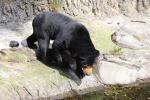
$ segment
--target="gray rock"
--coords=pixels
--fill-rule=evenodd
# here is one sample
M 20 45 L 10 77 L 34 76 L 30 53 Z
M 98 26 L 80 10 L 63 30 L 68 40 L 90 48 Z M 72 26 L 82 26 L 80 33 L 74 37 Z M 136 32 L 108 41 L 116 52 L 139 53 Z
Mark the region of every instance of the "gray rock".
M 149 0 L 118 0 L 120 1 L 116 0 L 64 0 L 63 4 L 63 8 L 65 12 L 65 13 L 77 16 L 77 15 L 80 16 L 89 16 L 87 15 L 97 16 L 101 18 L 107 17 L 111 17 L 117 14 L 129 14 L 129 13 L 133 14 L 138 12 L 141 13 L 148 14 L 150 11 L 150 5 Z
M 149 54 L 150 56 L 149 51 L 136 51 L 131 50 L 122 55 L 117 57 L 117 56 L 106 55 L 105 58 L 107 59 L 103 60 L 98 60 L 97 67 L 97 72 L 99 77 L 101 81 L 101 83 L 106 84 L 128 84 L 135 83 L 141 80 L 146 80 L 150 78 L 150 72 L 149 74 L 150 69 L 149 66 L 150 64 L 149 59 L 150 61 Z
M 118 14 L 124 14 L 126 15 L 130 13 L 131 14 L 140 13 L 145 14 L 149 14 L 150 10 L 150 5 L 149 0 L 107 0 L 9 0 L 9 2 L 5 1 L 6 0 L 1 0 L 0 3 L 0 23 L 4 23 L 3 24 L 10 22 L 16 22 L 25 21 L 28 19 L 30 19 L 39 13 L 43 11 L 58 11 L 63 12 L 70 15 L 77 16 L 96 16 L 100 18 L 111 17 Z
M 49 99 L 52 100 L 61 99 L 78 95 L 80 95 L 96 91 L 100 91 L 103 92 L 104 88 L 104 87 L 100 82 L 95 75 L 87 76 L 82 79 L 82 81 L 81 85 L 77 85 L 73 79 L 69 78 L 69 72 L 68 74 L 66 70 L 61 70 L 61 68 L 54 66 L 48 65 L 50 66 L 44 64 L 37 60 L 36 61 L 36 56 L 34 51 L 30 49 L 26 48 L 13 48 L 11 49 L 7 49 L 0 51 L 0 65 L 4 66 L 0 68 L 0 75 L 1 79 L 0 81 L 4 84 L 0 84 L 0 99 L 2 100 L 6 99 L 13 100 L 25 100 L 38 99 L 42 98 L 45 100 Z M 4 56 L 3 53 L 7 53 Z M 14 55 L 16 56 L 14 58 L 13 54 Z
M 144 45 L 145 44 L 140 41 L 135 37 L 129 33 L 126 32 L 121 30 L 119 30 L 115 32 L 112 34 L 112 41 L 116 44 L 121 47 L 132 49 L 139 49 L 147 47 Z
M 132 49 L 145 49 L 150 47 L 150 22 L 149 18 L 150 18 L 149 16 L 145 16 L 140 14 L 136 14 L 128 17 L 124 16 L 121 16 L 113 17 L 106 21 L 112 28 L 113 26 L 116 31 L 112 34 L 112 40 L 113 42 L 121 47 Z

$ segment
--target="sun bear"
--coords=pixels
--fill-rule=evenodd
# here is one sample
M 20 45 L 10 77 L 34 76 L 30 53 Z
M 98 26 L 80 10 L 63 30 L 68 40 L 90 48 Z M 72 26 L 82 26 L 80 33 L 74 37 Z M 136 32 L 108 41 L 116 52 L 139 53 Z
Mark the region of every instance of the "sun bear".
M 35 43 L 37 40 L 38 44 L 38 48 L 40 56 L 45 60 L 47 59 L 48 55 L 47 51 L 49 47 L 50 40 L 54 40 L 53 44 L 52 45 L 52 49 L 56 52 L 53 52 L 57 54 L 58 61 L 63 62 L 68 68 L 69 72 L 79 82 L 78 77 L 80 80 L 86 75 L 88 75 L 92 74 L 93 64 L 96 58 L 99 54 L 99 51 L 95 49 L 95 48 L 90 38 L 89 32 L 88 31 L 85 27 L 85 26 L 81 24 L 67 16 L 60 13 L 52 12 L 43 12 L 35 17 L 33 20 L 32 27 L 33 25 L 33 34 L 30 36 L 25 40 L 23 40 L 21 44 L 24 46 L 28 46 L 30 48 L 34 48 L 35 46 L 34 42 Z

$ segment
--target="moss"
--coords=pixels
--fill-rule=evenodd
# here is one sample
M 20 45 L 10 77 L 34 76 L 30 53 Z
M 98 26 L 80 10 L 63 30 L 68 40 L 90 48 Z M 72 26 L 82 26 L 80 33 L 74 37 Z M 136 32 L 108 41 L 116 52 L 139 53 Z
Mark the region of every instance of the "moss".
M 100 92 L 96 91 L 98 92 L 89 93 L 82 95 L 77 95 L 73 97 L 69 97 L 62 100 L 105 100 L 104 97 L 104 96 L 102 92 Z
M 38 84 L 39 80 L 45 81 L 50 84 L 52 84 L 52 82 L 57 83 L 55 82 L 57 78 L 58 85 L 59 84 L 65 81 L 67 79 L 64 77 L 59 75 L 59 74 L 56 70 L 51 68 L 44 64 L 39 61 L 31 61 L 33 62 L 29 62 L 24 65 L 27 67 L 27 70 L 22 73 L 21 74 L 21 75 L 15 77 L 11 77 L 13 81 L 14 80 L 18 80 L 18 81 L 22 83 L 20 84 L 24 84 L 24 81 L 27 80 L 32 80 L 33 82 Z
M 24 76 L 28 76 L 26 77 L 31 76 L 48 76 L 52 75 L 53 77 L 53 74 L 57 71 L 54 66 L 48 66 L 37 60 L 36 59 L 34 51 L 33 51 L 29 49 L 24 48 L 20 49 L 21 48 L 18 48 L 14 49 L 9 49 L 1 51 L 0 59 L 5 62 L 1 63 L 1 66 L 3 66 L 3 69 L 15 70 L 19 70 L 18 68 L 22 69 L 23 72 L 21 74 Z M 59 73 L 55 73 L 58 74 L 59 76 Z M 61 79 L 63 79 L 62 77 Z M 13 66 L 14 65 L 16 66 Z
M 103 24 L 98 20 L 92 19 L 94 20 L 87 20 L 83 18 L 79 17 L 76 17 L 77 20 L 79 20 L 79 22 L 83 23 L 87 28 L 89 30 L 91 38 L 96 48 L 100 51 L 104 53 L 114 54 L 118 54 L 119 52 L 119 54 L 123 52 L 123 49 L 118 46 L 112 42 L 111 38 L 111 34 L 113 34 L 114 30 L 115 29 L 112 29 L 109 27 Z
M 50 5 L 49 5 L 52 10 L 55 11 L 59 11 L 59 9 L 60 9 L 62 4 L 62 0 L 52 0 L 52 4 L 51 2 Z
M 123 54 L 124 51 L 125 50 L 117 46 L 115 47 L 113 48 L 115 49 L 110 50 L 109 53 L 113 55 L 119 55 Z
M 35 60 L 35 56 L 32 50 L 24 48 L 23 49 L 17 48 L 16 49 L 12 49 L 4 50 L 2 51 L 0 56 L 2 57 L 1 59 L 3 60 L 0 64 L 2 66 L 0 69 L 0 73 L 3 72 L 7 75 L 5 76 L 4 76 L 0 74 L 0 86 L 6 83 L 11 85 L 11 83 L 14 87 L 18 87 L 21 88 L 24 86 L 30 86 L 34 88 L 38 88 L 38 85 L 43 84 L 49 85 L 51 88 L 51 86 L 53 87 L 56 83 L 56 85 L 63 84 L 65 80 L 66 82 L 68 79 L 62 75 L 60 75 L 59 71 L 53 66 L 48 66 L 37 60 Z M 28 61 L 26 60 L 34 58 L 34 60 Z M 13 62 L 8 62 L 8 61 L 12 61 Z M 24 57 L 25 55 L 25 59 Z M 30 84 L 32 85 L 29 85 Z
M 116 86 L 118 85 L 114 86 L 110 86 L 106 89 L 105 94 L 105 98 L 106 96 L 105 100 L 147 100 L 149 98 L 150 94 L 150 85 L 148 85 L 142 84 L 144 85 L 134 86 L 127 86 L 129 87 L 121 86 Z
M 64 82 L 69 80 L 65 77 L 59 74 L 59 72 L 57 70 L 47 66 L 48 65 L 45 65 L 39 61 L 34 61 L 30 62 L 24 63 L 24 66 L 27 68 L 21 72 L 17 74 L 13 72 L 17 71 L 13 68 L 9 68 L 8 66 L 3 66 L 3 69 L 0 69 L 0 71 L 2 71 L 9 75 L 9 77 L 5 78 L 6 77 L 1 77 L 1 74 L 0 77 L 0 86 L 2 86 L 4 84 L 14 85 L 12 86 L 15 87 L 19 89 L 20 88 L 24 88 L 22 87 L 26 86 L 30 88 L 31 87 L 33 89 L 37 88 L 37 90 L 39 86 L 42 86 L 39 84 L 43 84 L 43 86 L 40 88 L 44 88 L 44 83 L 45 85 L 49 85 L 50 87 L 54 87 L 55 85 L 59 85 L 64 83 Z
M 60 72 L 58 70 L 60 69 L 53 69 L 56 67 L 52 66 L 48 66 L 39 61 L 34 61 L 36 62 L 29 63 L 28 66 L 30 68 L 30 72 L 26 73 L 26 75 L 36 76 L 43 77 L 45 79 L 51 79 L 51 78 L 54 80 L 50 80 L 55 82 L 56 80 L 55 81 L 54 77 L 58 80 L 56 81 L 62 82 L 60 81 L 65 81 L 66 79 L 66 77 L 62 76 L 60 76 Z
M 93 93 L 89 93 L 82 96 L 82 99 L 79 100 L 106 100 L 104 98 L 104 97 L 103 93 L 99 92 L 95 92 Z M 84 98 L 85 99 L 83 99 L 83 98 Z
M 116 51 L 115 50 L 120 48 L 120 47 L 114 44 L 111 40 L 111 36 L 112 32 L 110 31 L 106 31 L 99 33 L 97 32 L 93 32 L 93 34 L 91 34 L 92 40 L 96 48 L 101 51 L 105 53 L 112 53 L 112 51 Z
M 41 61 L 34 61 L 27 64 L 27 65 L 29 69 L 28 68 L 29 72 L 26 74 L 30 75 L 33 74 L 31 75 L 36 74 L 42 75 L 40 74 L 45 75 L 49 74 L 49 75 L 53 73 L 54 70 L 40 62 Z
M 26 61 L 27 60 L 27 56 L 25 54 L 21 53 L 19 53 L 10 49 L 11 50 L 5 50 L 3 53 L 6 55 L 1 54 L 0 56 L 0 60 L 4 61 L 13 62 L 19 62 Z
M 32 50 L 28 48 L 10 48 L 12 49 L 1 50 L 0 53 L 0 59 L 1 61 L 14 62 L 24 62 L 22 63 L 26 62 L 31 61 L 36 59 L 35 54 L 36 53 Z
M 64 99 L 67 100 L 148 100 L 150 96 L 150 84 L 137 84 L 139 85 L 126 86 L 112 85 L 107 87 L 104 93 L 101 93 L 101 91 L 97 92 L 99 91 L 91 93 L 80 96 L 78 96 L 70 98 Z

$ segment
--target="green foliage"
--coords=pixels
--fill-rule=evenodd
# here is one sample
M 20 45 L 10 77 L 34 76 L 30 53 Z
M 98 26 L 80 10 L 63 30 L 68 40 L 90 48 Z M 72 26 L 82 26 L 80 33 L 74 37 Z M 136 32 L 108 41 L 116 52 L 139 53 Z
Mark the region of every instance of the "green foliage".
M 95 93 L 84 94 L 86 95 L 82 96 L 82 99 L 79 100 L 104 100 L 104 96 L 103 93 L 99 92 L 93 92 Z
M 121 52 L 122 50 L 119 46 L 115 45 L 111 40 L 111 36 L 112 32 L 110 31 L 104 31 L 100 33 L 96 32 L 92 34 L 94 35 L 90 35 L 92 36 L 92 39 L 96 47 L 97 48 L 101 51 L 105 53 L 113 54 L 117 54 Z
M 12 49 L 1 50 L 0 53 L 0 61 L 3 61 L 8 62 L 6 61 L 11 62 L 25 62 L 35 59 L 35 57 L 34 54 L 35 56 L 34 52 L 27 53 L 29 52 L 27 51 L 31 50 L 27 48 L 20 49 L 14 48 L 10 48 Z
M 105 100 L 147 100 L 150 96 L 150 86 L 148 85 L 131 86 L 130 87 L 120 86 L 115 85 L 117 86 L 110 86 L 106 89 L 105 94 Z
M 110 27 L 104 25 L 104 23 L 103 25 L 101 21 L 93 19 L 94 20 L 90 20 L 93 18 L 89 19 L 91 18 L 86 19 L 81 17 L 76 17 L 76 18 L 79 22 L 84 24 L 90 33 L 90 34 L 92 41 L 94 44 L 96 48 L 97 49 L 101 52 L 111 54 L 121 54 L 123 51 L 124 50 L 112 42 L 111 37 L 111 36 L 115 30 L 110 28 Z
M 13 62 L 17 62 L 26 61 L 27 60 L 27 56 L 26 58 L 25 54 L 19 53 L 18 55 L 18 53 L 13 51 L 13 49 L 9 49 L 11 50 L 7 50 L 3 51 L 5 52 L 1 51 L 0 56 L 0 60 L 3 61 Z
M 123 52 L 122 48 L 118 47 L 114 47 L 113 50 L 109 51 L 110 54 L 115 55 L 121 55 Z
M 50 6 L 53 11 L 58 11 L 60 8 L 62 4 L 62 0 L 52 0 L 52 3 L 50 3 Z
M 126 86 L 112 85 L 107 87 L 104 93 L 101 93 L 101 91 L 99 92 L 95 92 L 83 95 L 84 96 L 77 96 L 72 98 L 66 99 L 63 100 L 149 100 L 150 96 L 150 84 L 137 84 L 139 85 Z
M 57 5 L 61 4 L 62 0 L 52 0 L 52 3 Z

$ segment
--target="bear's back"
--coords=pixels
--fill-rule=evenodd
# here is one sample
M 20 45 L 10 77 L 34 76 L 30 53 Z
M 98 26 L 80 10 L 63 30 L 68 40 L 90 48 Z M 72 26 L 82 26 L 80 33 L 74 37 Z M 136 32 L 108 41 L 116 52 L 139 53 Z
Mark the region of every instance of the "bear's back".
M 45 23 L 44 24 L 46 23 L 49 24 L 53 25 L 51 24 L 53 24 L 57 25 L 55 26 L 62 25 L 63 26 L 69 23 L 74 22 L 75 22 L 75 21 L 67 16 L 60 13 L 52 12 L 44 12 L 40 14 L 35 17 L 33 21 L 33 24 L 39 24 L 37 25 Z

